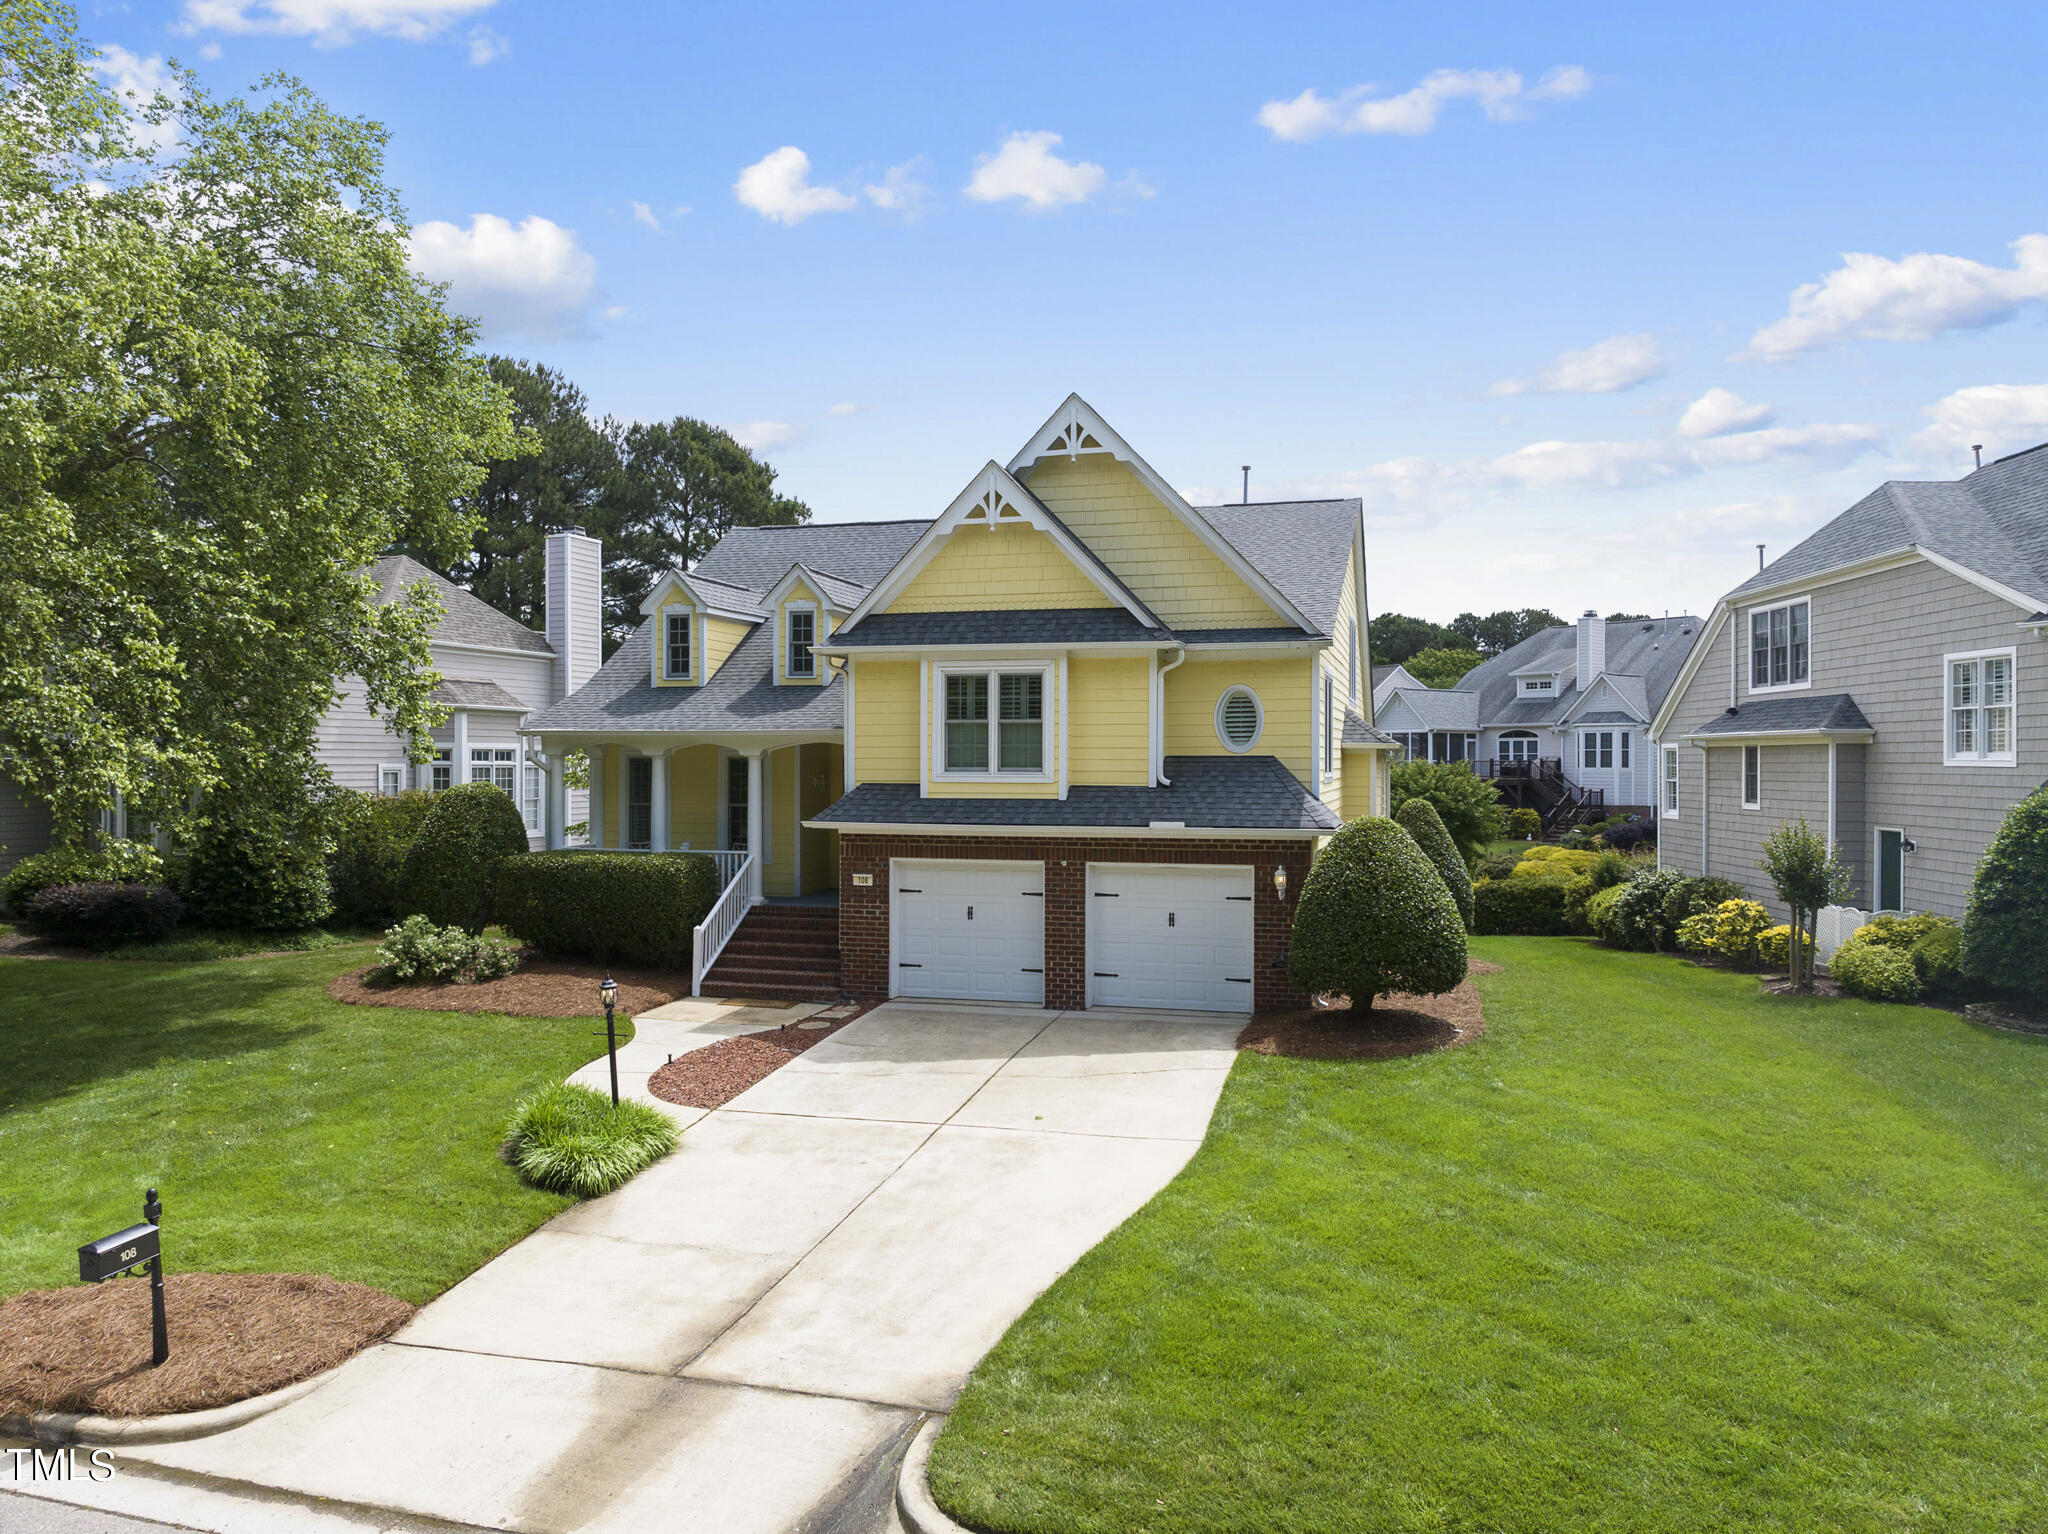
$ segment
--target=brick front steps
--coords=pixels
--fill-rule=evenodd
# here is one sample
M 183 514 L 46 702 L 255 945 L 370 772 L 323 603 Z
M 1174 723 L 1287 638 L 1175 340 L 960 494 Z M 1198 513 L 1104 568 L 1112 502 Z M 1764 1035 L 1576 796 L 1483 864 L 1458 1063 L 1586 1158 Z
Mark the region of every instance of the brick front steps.
M 752 908 L 706 975 L 703 984 L 704 994 L 800 1001 L 832 1001 L 842 995 L 838 908 L 765 904 Z

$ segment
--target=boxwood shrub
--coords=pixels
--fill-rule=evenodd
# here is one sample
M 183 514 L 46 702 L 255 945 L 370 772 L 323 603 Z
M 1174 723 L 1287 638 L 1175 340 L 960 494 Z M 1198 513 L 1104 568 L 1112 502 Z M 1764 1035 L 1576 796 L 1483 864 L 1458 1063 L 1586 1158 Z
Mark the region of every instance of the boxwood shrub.
M 183 904 L 171 890 L 160 884 L 95 881 L 53 885 L 27 898 L 24 923 L 33 932 L 52 941 L 97 949 L 159 940 L 171 934 L 183 912 Z
M 1370 1008 L 1374 997 L 1392 992 L 1438 995 L 1462 983 L 1467 973 L 1466 933 L 1456 905 L 1434 867 L 1404 827 L 1389 819 L 1363 817 L 1340 828 L 1312 865 L 1295 910 L 1289 952 L 1289 978 L 1305 992 L 1348 995 L 1356 1012 Z
M 1506 879 L 1483 881 L 1475 887 L 1475 932 L 1491 935 L 1563 935 L 1571 930 L 1565 914 L 1566 892 L 1573 879 L 1564 875 L 1518 876 Z
M 497 920 L 512 934 L 542 953 L 604 962 L 628 961 L 679 969 L 690 961 L 692 932 L 720 894 L 715 860 L 701 854 L 558 851 L 524 853 L 504 859 L 497 868 L 494 906 Z
M 1527 839 L 1542 834 L 1542 824 L 1540 814 L 1533 808 L 1521 807 L 1509 812 L 1507 822 L 1509 836 L 1521 839 Z
M 1845 994 L 1862 999 L 1889 1002 L 1910 1002 L 1918 998 L 1922 987 L 1909 954 L 1875 941 L 1849 941 L 1838 948 L 1829 964 L 1829 973 Z
M 1394 818 L 1408 832 L 1437 871 L 1458 909 L 1461 922 L 1470 931 L 1474 917 L 1472 882 L 1463 858 L 1451 840 L 1437 811 L 1429 800 L 1418 797 L 1405 801 L 1395 813 Z
M 478 934 L 492 918 L 491 902 L 499 863 L 528 851 L 527 830 L 512 797 L 493 785 L 473 782 L 434 794 L 433 803 L 400 866 L 397 897 L 401 915 L 424 914 L 437 926 L 458 926 Z

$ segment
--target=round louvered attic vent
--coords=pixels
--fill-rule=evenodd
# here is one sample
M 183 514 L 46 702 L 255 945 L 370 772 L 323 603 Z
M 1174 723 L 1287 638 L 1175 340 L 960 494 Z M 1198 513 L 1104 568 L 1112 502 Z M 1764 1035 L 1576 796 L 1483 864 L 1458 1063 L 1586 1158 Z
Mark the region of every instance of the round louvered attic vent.
M 1219 738 L 1226 748 L 1234 752 L 1245 752 L 1257 743 L 1263 728 L 1263 711 L 1256 694 L 1247 687 L 1234 686 L 1224 692 L 1217 706 L 1216 727 Z

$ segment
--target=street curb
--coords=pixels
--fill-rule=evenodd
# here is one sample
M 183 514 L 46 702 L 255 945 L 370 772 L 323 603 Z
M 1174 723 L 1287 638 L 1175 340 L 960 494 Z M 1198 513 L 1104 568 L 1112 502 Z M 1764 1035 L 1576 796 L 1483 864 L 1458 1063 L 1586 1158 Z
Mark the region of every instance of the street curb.
M 938 1508 L 930 1492 L 928 1481 L 928 1465 L 932 1444 L 947 1420 L 947 1414 L 934 1414 L 928 1418 L 913 1439 L 900 1466 L 897 1485 L 897 1510 L 908 1534 L 972 1534 Z
M 260 1418 L 314 1391 L 340 1371 L 338 1367 L 261 1396 L 206 1410 L 144 1418 L 120 1418 L 60 1412 L 43 1412 L 0 1415 L 0 1437 L 14 1437 L 47 1444 L 144 1445 L 180 1442 L 207 1437 Z

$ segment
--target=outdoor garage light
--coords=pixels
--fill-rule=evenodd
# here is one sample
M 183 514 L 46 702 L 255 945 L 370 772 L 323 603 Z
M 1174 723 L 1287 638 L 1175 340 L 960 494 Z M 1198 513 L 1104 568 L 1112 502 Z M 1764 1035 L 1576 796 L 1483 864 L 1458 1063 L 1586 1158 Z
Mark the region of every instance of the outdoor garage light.
M 1288 880 L 1285 865 L 1276 865 L 1273 871 L 1272 881 L 1275 894 L 1277 899 L 1284 902 L 1286 898 Z
M 614 1107 L 618 1106 L 619 1098 L 614 1010 L 618 988 L 616 980 L 607 972 L 600 985 L 599 991 L 606 1017 L 611 1096 Z

